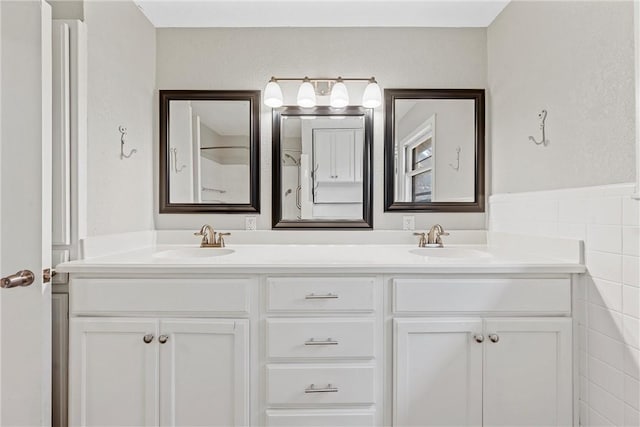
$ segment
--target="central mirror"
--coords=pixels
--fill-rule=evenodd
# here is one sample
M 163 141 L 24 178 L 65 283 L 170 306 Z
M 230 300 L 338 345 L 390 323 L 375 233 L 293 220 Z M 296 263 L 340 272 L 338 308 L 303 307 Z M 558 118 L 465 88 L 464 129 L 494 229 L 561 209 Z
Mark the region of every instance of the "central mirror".
M 372 228 L 371 185 L 372 141 L 372 119 L 370 110 L 362 107 L 349 107 L 337 110 L 329 107 L 301 108 L 297 107 L 283 107 L 273 111 L 273 228 Z

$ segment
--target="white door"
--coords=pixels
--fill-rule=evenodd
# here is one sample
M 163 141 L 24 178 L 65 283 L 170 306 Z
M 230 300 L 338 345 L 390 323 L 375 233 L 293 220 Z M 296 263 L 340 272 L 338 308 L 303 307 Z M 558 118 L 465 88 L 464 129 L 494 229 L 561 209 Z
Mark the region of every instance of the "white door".
M 482 426 L 482 319 L 394 319 L 394 367 L 393 426 Z
M 334 142 L 333 159 L 335 176 L 334 180 L 338 182 L 354 182 L 355 178 L 356 153 L 355 130 L 347 129 L 334 131 Z M 362 161 L 358 158 L 358 162 Z
M 565 318 L 557 319 L 527 319 L 508 318 L 504 319 L 486 319 L 485 324 L 484 415 L 484 426 L 572 426 L 572 404 L 571 319 Z
M 159 350 L 158 337 L 158 321 L 153 319 L 89 318 L 71 318 L 70 325 L 69 381 L 69 417 L 71 426 L 158 426 L 158 354 Z
M 249 394 L 249 385 L 248 320 L 219 320 L 215 319 L 197 320 L 160 320 L 160 426 L 248 426 Z
M 0 288 L 0 426 L 28 426 L 51 425 L 51 291 L 49 283 L 43 283 L 43 269 L 50 267 L 51 231 L 51 14 L 49 5 L 43 1 L 0 1 L 0 278 L 15 278 L 12 282 L 2 281 L 4 286 L 11 286 L 21 281 L 14 276 L 17 271 L 28 270 L 32 272 L 34 281 L 29 287 Z

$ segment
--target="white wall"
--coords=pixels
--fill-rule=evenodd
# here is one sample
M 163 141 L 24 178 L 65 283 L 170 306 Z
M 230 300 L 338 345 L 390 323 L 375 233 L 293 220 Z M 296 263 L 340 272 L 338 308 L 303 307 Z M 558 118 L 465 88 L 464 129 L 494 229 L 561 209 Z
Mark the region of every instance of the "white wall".
M 132 2 L 112 1 L 88 1 L 83 5 L 88 36 L 88 136 L 87 151 L 88 159 L 87 232 L 89 236 L 153 229 L 153 211 L 158 209 L 153 203 L 152 161 L 156 157 L 153 128 L 155 111 L 153 102 L 155 90 L 155 29 Z M 129 159 L 120 160 L 120 124 L 128 129 L 126 151 L 135 148 L 139 151 Z
M 375 75 L 382 88 L 485 88 L 487 84 L 486 29 L 339 28 L 226 29 L 157 29 L 157 89 L 263 89 L 272 74 L 281 77 L 323 76 L 366 77 Z M 401 229 L 403 213 L 383 213 L 383 111 L 379 107 L 374 113 L 374 227 L 378 229 Z M 258 219 L 258 229 L 271 229 L 271 110 L 262 105 L 261 126 L 261 213 Z M 185 228 L 194 230 L 207 221 L 220 229 L 244 229 L 244 215 L 213 215 L 201 214 L 187 215 L 157 214 L 157 174 L 154 182 L 156 227 L 160 229 Z M 451 229 L 481 229 L 485 227 L 485 215 L 481 213 L 416 214 L 416 227 L 423 229 L 437 222 Z M 283 85 L 285 104 L 294 105 L 297 85 Z M 349 85 L 351 98 L 358 99 L 364 89 L 364 84 Z
M 490 102 L 493 193 L 541 190 L 629 182 L 635 180 L 634 117 L 634 52 L 633 5 L 631 1 L 516 1 L 507 6 L 487 31 Z M 537 146 L 527 140 L 529 135 L 541 139 L 537 115 L 542 108 L 548 109 L 547 134 L 551 142 L 547 147 Z

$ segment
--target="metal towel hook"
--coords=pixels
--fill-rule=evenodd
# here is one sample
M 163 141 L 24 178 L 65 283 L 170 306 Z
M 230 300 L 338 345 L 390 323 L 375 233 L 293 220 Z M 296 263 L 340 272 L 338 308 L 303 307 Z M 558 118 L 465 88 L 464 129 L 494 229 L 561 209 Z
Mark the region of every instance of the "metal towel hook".
M 541 141 L 537 141 L 533 136 L 529 136 L 529 140 L 537 145 L 542 145 L 546 146 L 549 142 L 546 138 L 545 122 L 547 117 L 547 110 L 543 110 L 539 113 L 538 117 L 540 121 L 540 128 L 542 132 L 542 139 Z
M 118 129 L 121 134 L 121 152 L 120 157 L 121 159 L 130 158 L 134 153 L 138 153 L 136 149 L 132 149 L 129 153 L 130 154 L 125 154 L 124 149 L 125 142 L 125 138 L 127 134 L 127 128 L 123 127 L 124 126 L 119 126 Z
M 459 171 L 460 167 L 460 158 L 461 148 L 459 145 L 456 149 L 457 155 L 457 159 L 456 166 L 455 166 L 451 163 L 449 163 L 449 166 L 456 171 Z
M 178 148 L 172 148 L 171 147 L 170 152 L 173 158 L 173 166 L 175 173 L 179 173 L 183 171 L 182 170 L 186 168 L 187 166 L 183 164 L 180 168 L 178 168 L 177 149 Z

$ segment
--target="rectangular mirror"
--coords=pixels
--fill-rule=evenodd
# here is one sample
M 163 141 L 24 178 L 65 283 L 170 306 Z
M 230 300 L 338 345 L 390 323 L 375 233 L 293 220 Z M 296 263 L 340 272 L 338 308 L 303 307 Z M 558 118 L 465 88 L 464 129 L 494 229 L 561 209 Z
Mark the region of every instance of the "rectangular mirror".
M 188 90 L 161 90 L 160 98 L 160 213 L 227 212 L 259 212 L 259 117 L 260 91 L 210 91 Z
M 372 228 L 371 195 L 371 154 L 372 120 L 370 110 L 360 107 L 349 107 L 338 110 L 327 107 L 304 108 L 294 107 L 284 107 L 273 111 L 273 228 Z
M 484 90 L 448 89 L 385 89 L 385 211 L 484 212 L 484 158 L 485 108 Z

